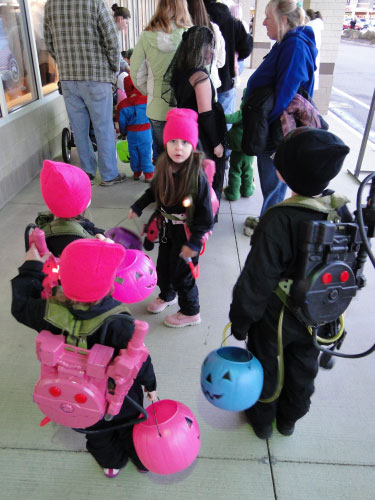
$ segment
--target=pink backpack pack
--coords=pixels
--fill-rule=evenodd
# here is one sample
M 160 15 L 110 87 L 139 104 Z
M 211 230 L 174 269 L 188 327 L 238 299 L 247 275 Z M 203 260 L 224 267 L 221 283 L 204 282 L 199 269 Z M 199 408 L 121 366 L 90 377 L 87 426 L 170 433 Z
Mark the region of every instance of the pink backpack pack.
M 110 420 L 119 413 L 126 396 L 143 415 L 147 415 L 142 407 L 135 402 L 127 395 L 143 363 L 147 359 L 149 352 L 143 343 L 149 327 L 148 323 L 135 320 L 135 329 L 126 349 L 121 349 L 119 355 L 113 359 L 114 348 L 96 343 L 90 350 L 66 344 L 64 335 L 55 335 L 46 330 L 41 331 L 36 338 L 36 355 L 41 364 L 40 376 L 34 388 L 33 399 L 46 417 L 39 425 L 43 426 L 51 420 L 61 425 L 76 429 L 90 427 L 104 418 Z M 109 323 L 115 319 L 121 318 L 121 315 L 113 315 L 106 319 L 100 341 L 104 342 L 106 330 Z M 115 384 L 114 390 L 108 387 L 108 378 L 114 379 Z M 131 425 L 131 421 L 124 425 Z

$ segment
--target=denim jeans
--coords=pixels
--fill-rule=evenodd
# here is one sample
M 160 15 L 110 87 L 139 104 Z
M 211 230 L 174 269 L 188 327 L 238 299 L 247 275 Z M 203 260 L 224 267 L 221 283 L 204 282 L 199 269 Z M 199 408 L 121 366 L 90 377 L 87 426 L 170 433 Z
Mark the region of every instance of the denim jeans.
M 218 92 L 218 102 L 220 102 L 223 108 L 225 114 L 230 114 L 234 112 L 236 95 L 236 90 L 237 89 L 233 88 L 232 89 L 222 92 Z M 225 151 L 225 158 L 228 159 L 231 153 L 231 150 L 227 149 Z M 233 124 L 227 124 L 227 128 L 228 132 L 231 128 Z
M 157 120 L 150 119 L 151 127 L 152 127 L 153 137 L 155 139 L 156 147 L 158 155 L 159 155 L 164 151 L 163 134 L 164 127 L 166 122 Z
M 97 144 L 98 156 L 98 167 L 102 180 L 107 181 L 114 179 L 118 174 L 115 144 L 115 131 L 113 121 L 113 107 L 112 84 L 108 82 L 84 81 L 61 81 L 62 91 L 71 127 L 79 155 L 81 166 L 86 173 L 95 175 L 97 167 L 96 157 L 89 137 L 90 119 L 93 127 Z
M 274 152 L 265 152 L 257 156 L 258 169 L 261 188 L 263 196 L 263 203 L 260 216 L 270 207 L 284 200 L 287 188 L 286 184 L 278 179 L 273 161 L 269 156 Z

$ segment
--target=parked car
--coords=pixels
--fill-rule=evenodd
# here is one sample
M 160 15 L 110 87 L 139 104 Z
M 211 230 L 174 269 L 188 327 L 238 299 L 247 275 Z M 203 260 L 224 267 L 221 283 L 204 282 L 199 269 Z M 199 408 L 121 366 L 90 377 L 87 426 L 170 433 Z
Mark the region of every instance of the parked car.
M 349 29 L 350 29 L 350 20 L 348 21 L 344 21 L 342 30 Z M 361 26 L 357 22 L 354 29 L 357 31 L 361 30 Z
M 0 76 L 3 81 L 13 84 L 17 83 L 20 79 L 20 73 L 19 66 L 17 61 L 13 55 L 9 46 L 8 40 L 2 25 L 2 21 L 0 18 Z

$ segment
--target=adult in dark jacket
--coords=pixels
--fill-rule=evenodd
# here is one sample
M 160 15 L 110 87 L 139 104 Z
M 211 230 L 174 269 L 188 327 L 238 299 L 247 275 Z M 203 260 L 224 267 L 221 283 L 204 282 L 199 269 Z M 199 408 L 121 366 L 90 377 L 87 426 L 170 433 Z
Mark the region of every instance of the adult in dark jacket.
M 134 320 L 126 311 L 123 305 L 108 295 L 113 285 L 116 270 L 124 258 L 125 251 L 120 245 L 97 240 L 79 239 L 67 246 L 63 252 L 60 263 L 60 275 L 63 291 L 58 297 L 45 300 L 41 299 L 42 282 L 45 276 L 42 271 L 43 261 L 33 243 L 25 257 L 25 261 L 19 269 L 19 274 L 12 281 L 12 315 L 21 323 L 37 331 L 47 330 L 56 335 L 64 333 L 69 339 L 70 343 L 76 343 L 82 346 L 82 342 L 86 340 L 88 350 L 96 343 L 101 343 L 101 335 L 105 319 L 110 315 L 122 313 L 123 317 L 112 321 L 108 326 L 104 344 L 114 348 L 116 355 L 127 346 L 134 332 Z M 103 469 L 107 477 L 115 477 L 130 458 L 140 470 L 145 470 L 135 451 L 132 438 L 132 426 L 123 429 L 86 435 L 88 450 Z M 139 405 L 143 406 L 143 385 L 147 391 L 149 399 L 156 400 L 156 380 L 150 356 L 142 366 L 128 394 Z M 127 422 L 137 417 L 139 412 L 126 398 L 119 413 L 110 423 L 103 420 L 99 423 L 100 427 L 113 425 Z M 80 335 L 83 330 L 90 331 L 90 327 L 93 331 L 88 336 Z M 74 325 L 71 332 L 68 325 Z M 96 317 L 98 322 L 93 323 Z
M 251 250 L 233 290 L 233 297 L 229 315 L 232 326 L 232 333 L 238 341 L 247 339 L 247 347 L 260 361 L 264 370 L 264 383 L 261 399 L 272 397 L 277 384 L 278 368 L 278 323 L 283 304 L 274 292 L 281 279 L 293 278 L 298 261 L 298 237 L 300 224 L 307 221 L 324 220 L 342 205 L 341 214 L 351 217 L 345 205 L 347 198 L 333 195 L 333 191 L 326 190 L 328 184 L 339 172 L 349 148 L 336 136 L 326 131 L 303 127 L 290 132 L 278 147 L 275 158 L 275 165 L 282 177 L 294 193 L 291 198 L 272 208 L 262 217 L 253 234 Z M 313 344 L 311 336 L 305 326 L 285 307 L 282 335 L 285 371 L 284 383 L 280 396 L 272 403 L 259 402 L 244 412 L 257 436 L 264 439 L 272 435 L 272 423 L 275 418 L 280 434 L 289 435 L 293 433 L 295 422 L 309 412 L 310 398 L 314 390 L 314 380 L 318 370 L 318 351 Z M 305 197 L 305 206 L 298 205 L 299 198 L 295 193 Z
M 304 10 L 294 1 L 276 0 L 271 0 L 266 7 L 266 17 L 263 23 L 266 27 L 269 38 L 276 41 L 271 50 L 262 63 L 252 75 L 248 81 L 246 99 L 261 87 L 274 87 L 274 106 L 268 116 L 268 121 L 270 125 L 288 106 L 301 85 L 312 97 L 314 85 L 315 60 L 317 53 L 313 32 L 310 27 L 304 26 L 305 16 Z M 261 211 L 261 215 L 271 206 L 280 202 L 284 199 L 286 191 L 286 185 L 277 178 L 273 160 L 269 157 L 276 151 L 272 141 L 268 140 L 265 151 L 257 156 L 260 181 L 263 197 L 263 203 Z
M 253 43 L 253 39 L 246 31 L 242 23 L 231 15 L 229 9 L 225 4 L 216 2 L 216 0 L 204 0 L 206 8 L 211 20 L 218 25 L 225 41 L 226 59 L 224 66 L 219 69 L 219 75 L 221 82 L 221 87 L 218 88 L 218 101 L 222 104 L 225 114 L 229 114 L 234 112 L 235 96 L 234 80 L 235 74 L 235 53 L 238 52 L 238 60 L 242 60 L 248 57 L 252 51 Z

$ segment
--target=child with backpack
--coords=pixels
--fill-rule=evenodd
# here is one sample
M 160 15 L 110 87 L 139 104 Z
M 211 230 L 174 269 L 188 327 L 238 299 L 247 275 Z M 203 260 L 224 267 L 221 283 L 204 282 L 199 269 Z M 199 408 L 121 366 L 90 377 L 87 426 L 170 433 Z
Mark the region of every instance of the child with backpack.
M 44 160 L 40 176 L 41 193 L 50 213 L 46 212 L 39 213 L 35 221 L 36 225 L 44 231 L 48 248 L 54 256 L 59 257 L 66 246 L 71 242 L 80 238 L 86 238 L 103 237 L 104 230 L 95 227 L 94 223 L 82 215 L 90 204 L 92 193 L 90 180 L 87 174 L 80 168 L 69 164 L 48 160 Z
M 179 312 L 166 316 L 164 325 L 176 328 L 199 324 L 201 320 L 197 285 L 188 264 L 190 258 L 197 267 L 202 237 L 213 228 L 213 217 L 208 180 L 202 168 L 202 152 L 195 151 L 198 141 L 198 114 L 193 110 L 181 108 L 174 108 L 167 113 L 163 136 L 163 140 L 166 150 L 158 157 L 155 177 L 151 186 L 130 208 L 129 219 L 141 215 L 144 208 L 156 201 L 158 209 L 162 217 L 159 239 L 159 252 L 157 262 L 158 285 L 160 289 L 160 295 L 146 307 L 150 313 L 159 313 L 177 302 L 178 295 Z M 190 234 L 188 238 L 186 228 Z
M 233 289 L 233 295 L 229 313 L 232 333 L 237 340 L 247 340 L 247 349 L 260 360 L 264 370 L 264 382 L 261 399 L 272 398 L 278 383 L 278 325 L 283 313 L 282 346 L 284 361 L 284 382 L 280 395 L 270 402 L 258 402 L 244 413 L 258 438 L 267 439 L 272 435 L 274 418 L 278 432 L 285 436 L 293 434 L 296 422 L 309 411 L 311 395 L 314 391 L 314 380 L 318 372 L 318 359 L 319 351 L 314 345 L 311 335 L 305 326 L 282 301 L 277 291 L 279 282 L 295 278 L 295 274 L 301 259 L 299 253 L 301 228 L 313 221 L 339 220 L 351 223 L 351 216 L 346 206 L 348 199 L 326 189 L 330 181 L 339 173 L 349 149 L 338 137 L 328 131 L 301 126 L 289 133 L 276 150 L 274 161 L 279 179 L 286 183 L 293 192 L 292 197 L 268 209 L 261 217 L 252 237 L 251 249 L 243 269 Z
M 126 307 L 111 296 L 116 272 L 125 255 L 125 249 L 120 245 L 96 239 L 80 239 L 69 244 L 62 253 L 60 263 L 60 276 L 62 291 L 56 296 L 45 300 L 41 298 L 43 260 L 33 243 L 26 254 L 24 263 L 19 269 L 19 274 L 12 281 L 12 301 L 11 312 L 17 321 L 37 331 L 47 330 L 54 334 L 65 334 L 68 344 L 90 349 L 96 344 L 103 344 L 114 348 L 115 357 L 121 349 L 126 349 L 134 330 L 134 321 Z M 141 473 L 147 471 L 136 455 L 132 438 L 132 425 L 119 429 L 86 435 L 86 447 L 103 469 L 107 478 L 115 478 L 130 458 Z M 150 356 L 143 364 L 128 393 L 135 402 L 143 406 L 143 385 L 150 400 L 156 400 L 156 380 Z M 112 426 L 128 422 L 138 417 L 139 412 L 126 398 L 120 411 L 110 422 L 103 420 L 92 427 L 108 428 Z M 102 342 L 101 335 L 105 321 L 114 314 L 121 315 L 108 324 L 107 332 Z
M 146 114 L 147 96 L 142 95 L 135 87 L 129 75 L 124 80 L 124 87 L 127 97 L 117 106 L 117 120 L 119 124 L 121 135 L 127 136 L 130 158 L 130 166 L 133 172 L 133 176 L 134 180 L 139 180 L 143 171 L 146 182 L 151 182 L 153 177 L 154 167 L 151 160 L 152 144 L 152 135 L 150 122 Z
M 240 109 L 234 113 L 225 115 L 227 124 L 233 124 L 228 133 L 229 143 L 229 149 L 231 150 L 230 161 L 230 166 L 228 180 L 228 184 L 224 191 L 226 198 L 230 201 L 237 201 L 241 196 L 246 198 L 252 196 L 254 191 L 253 175 L 254 177 L 253 164 L 254 157 L 246 155 L 242 150 L 241 144 L 243 135 L 242 114 L 242 110 L 245 100 L 246 88 L 243 93 Z

